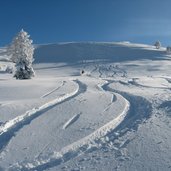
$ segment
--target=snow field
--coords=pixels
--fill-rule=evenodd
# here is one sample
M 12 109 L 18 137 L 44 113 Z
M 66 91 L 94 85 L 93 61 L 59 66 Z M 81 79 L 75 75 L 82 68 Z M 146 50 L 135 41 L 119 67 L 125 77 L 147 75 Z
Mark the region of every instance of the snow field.
M 147 45 L 133 44 L 128 42 L 110 43 L 90 43 L 69 43 L 53 45 L 43 45 L 37 46 L 35 57 L 37 59 L 35 67 L 36 77 L 31 80 L 24 80 L 19 82 L 12 78 L 10 74 L 0 72 L 0 167 L 1 170 L 20 171 L 35 170 L 40 171 L 45 170 L 56 171 L 83 170 L 87 171 L 104 170 L 136 171 L 153 170 L 163 170 L 170 171 L 171 130 L 170 115 L 170 88 L 171 84 L 170 71 L 171 65 L 170 60 L 170 56 L 166 55 L 165 48 L 157 50 L 152 46 Z M 4 48 L 0 52 L 0 59 L 6 58 Z M 1 65 L 12 65 L 8 62 L 0 62 Z M 79 75 L 83 68 L 86 74 Z

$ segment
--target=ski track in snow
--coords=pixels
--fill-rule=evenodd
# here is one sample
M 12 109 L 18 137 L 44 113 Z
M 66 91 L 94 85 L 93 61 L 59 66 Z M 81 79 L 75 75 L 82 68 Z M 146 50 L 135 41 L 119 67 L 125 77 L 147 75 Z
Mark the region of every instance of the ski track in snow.
M 11 167 L 10 168 L 11 171 L 22 171 L 35 170 L 40 171 L 45 170 L 52 167 L 57 166 L 85 152 L 90 149 L 95 147 L 96 148 L 95 142 L 99 140 L 103 137 L 108 136 L 110 141 L 111 139 L 112 141 L 114 131 L 120 131 L 119 136 L 120 136 L 124 135 L 127 131 L 133 129 L 137 129 L 138 125 L 144 120 L 148 118 L 150 115 L 151 108 L 151 104 L 144 98 L 139 96 L 135 96 L 128 93 L 119 91 L 111 88 L 108 86 L 112 83 L 117 82 L 115 81 L 108 80 L 103 84 L 99 84 L 96 86 L 99 91 L 106 91 L 111 93 L 112 97 L 111 96 L 111 101 L 108 105 L 104 110 L 103 112 L 107 111 L 109 109 L 113 102 L 117 100 L 117 96 L 122 96 L 120 97 L 124 98 L 126 104 L 125 108 L 121 114 L 117 117 L 103 126 L 99 128 L 89 135 L 65 147 L 60 150 L 62 151 L 57 151 L 53 153 L 48 155 L 48 157 L 44 157 L 39 155 L 32 161 L 31 162 L 27 161 L 20 162 L 15 164 Z M 75 115 L 70 119 L 63 125 L 63 129 L 65 129 L 73 123 L 79 118 L 80 114 L 76 114 L 78 115 Z M 81 92 L 85 91 L 85 87 L 79 80 L 75 81 L 79 84 L 79 91 Z M 120 145 L 121 147 L 117 147 L 121 149 L 122 145 Z M 129 141 L 130 140 L 126 140 L 126 142 Z M 143 109 L 144 111 L 141 110 Z
M 107 66 L 102 65 L 98 64 L 100 65 L 96 65 L 95 67 L 96 68 L 92 70 L 91 73 L 92 74 L 97 71 L 99 74 L 99 78 L 103 78 L 103 74 L 104 76 L 105 77 L 110 77 L 119 76 L 126 77 L 127 75 L 126 71 L 118 67 L 120 66 L 116 65 L 110 65 L 106 67 Z
M 64 95 L 48 102 L 39 107 L 36 107 L 30 110 L 29 110 L 22 115 L 18 116 L 15 118 L 8 121 L 0 126 L 0 147 L 1 153 L 6 146 L 10 140 L 14 135 L 14 134 L 26 125 L 30 123 L 33 120 L 44 113 L 52 108 L 57 105 L 61 103 L 69 100 L 86 91 L 86 87 L 84 84 L 77 80 L 73 80 L 76 84 L 77 87 L 76 90 L 70 93 Z
M 14 165 L 9 169 L 12 171 L 16 170 L 15 171 L 19 170 L 26 171 L 31 171 L 33 170 L 40 171 L 56 166 L 73 158 L 83 153 L 92 148 L 95 141 L 99 140 L 112 132 L 123 122 L 128 113 L 130 109 L 130 104 L 128 100 L 126 99 L 121 95 L 117 93 L 114 93 L 125 101 L 125 107 L 121 113 L 115 118 L 111 121 L 107 123 L 103 126 L 99 128 L 89 135 L 67 146 L 63 148 L 59 151 L 54 152 L 46 157 L 35 158 L 34 160 L 30 162 L 26 161 L 21 162 Z M 65 129 L 74 120 L 79 116 L 77 115 L 76 115 L 68 121 L 64 126 Z M 105 92 L 106 90 L 102 87 L 105 85 L 101 85 L 101 89 Z M 114 99 L 115 99 L 113 95 L 111 101 L 112 103 Z M 108 84 L 107 82 L 104 84 Z M 112 94 L 114 94 L 113 91 Z
M 48 96 L 54 92 L 58 90 L 63 86 L 65 86 L 63 85 L 67 82 L 66 81 L 62 81 L 61 85 L 57 87 L 51 91 L 47 93 L 40 97 L 43 98 L 44 98 Z
M 171 90 L 171 87 L 162 87 L 158 86 L 160 87 L 156 87 L 145 85 L 143 85 L 137 82 L 137 80 L 136 82 L 137 78 L 133 78 L 132 81 L 130 81 L 127 83 L 138 87 L 147 88 L 158 89 L 167 90 Z M 167 79 L 166 80 L 169 82 Z
M 110 108 L 114 101 L 115 102 L 117 99 L 116 95 L 112 94 L 111 101 L 105 109 L 103 110 L 102 114 L 110 109 Z
M 101 114 L 102 114 L 109 110 L 113 102 L 115 102 L 117 99 L 116 95 L 114 93 L 110 92 L 112 96 L 111 99 L 111 101 L 104 110 L 103 110 Z M 97 84 L 96 88 L 97 90 L 105 92 L 103 88 L 102 88 L 104 84 L 105 83 L 101 84 L 103 83 L 98 83 L 100 84 Z M 105 84 L 109 83 L 105 81 L 106 83 Z
M 74 115 L 71 119 L 70 119 L 63 125 L 63 129 L 66 129 L 67 128 L 72 124 L 80 117 L 81 113 L 79 114 Z
M 117 84 L 113 89 L 112 83 L 119 83 L 126 87 L 146 89 L 147 88 L 154 90 L 160 89 L 170 93 L 171 88 L 169 85 L 160 83 L 156 88 L 154 84 L 146 84 L 146 82 L 140 82 L 134 78 L 129 81 L 117 81 L 113 79 L 118 77 L 128 77 L 126 70 L 120 68 L 120 62 L 125 61 L 125 55 L 128 60 L 128 65 L 130 68 L 135 65 L 134 63 L 130 65 L 129 62 L 133 59 L 139 60 L 150 59 L 150 61 L 166 58 L 165 55 L 165 49 L 155 50 L 152 46 L 132 45 L 126 42 L 121 42 L 122 47 L 119 51 L 115 53 L 115 49 L 110 52 L 110 48 L 105 49 L 104 58 L 108 59 L 108 53 L 109 55 L 109 59 L 118 63 L 108 65 L 104 67 L 104 64 L 97 64 L 96 61 L 92 71 L 90 71 L 90 76 L 95 78 L 94 74 L 102 79 L 112 77 L 113 81 L 109 80 L 103 85 L 97 85 L 98 90 L 111 93 L 111 99 L 103 111 L 104 112 L 110 109 L 115 101 L 121 98 L 124 99 L 126 105 L 122 112 L 119 116 L 110 121 L 87 136 L 73 143 L 68 145 L 60 150 L 43 156 L 41 154 L 51 142 L 47 144 L 43 147 L 41 152 L 29 161 L 26 159 L 22 159 L 25 161 L 20 161 L 9 168 L 7 170 L 16 171 L 34 171 L 32 170 L 42 171 L 61 164 L 90 150 L 90 153 L 93 149 L 102 148 L 105 146 L 109 146 L 113 140 L 119 140 L 119 144 L 112 144 L 116 150 L 121 150 L 121 148 L 125 148 L 130 141 L 132 141 L 131 137 L 127 136 L 127 131 L 132 131 L 137 130 L 138 126 L 151 117 L 153 101 L 147 99 L 142 96 L 145 94 L 139 96 L 129 93 L 128 89 L 121 91 Z M 76 79 L 76 82 L 79 88 L 68 94 L 64 94 L 57 98 L 46 103 L 38 108 L 34 108 L 19 116 L 0 125 L 0 150 L 2 151 L 8 143 L 18 131 L 38 117 L 59 104 L 72 99 L 81 93 L 86 92 L 86 85 Z M 144 161 L 138 156 L 143 152 L 142 157 L 145 151 L 141 151 L 141 147 L 140 146 L 135 157 L 140 158 L 137 163 L 136 163 L 135 158 L 130 158 L 130 167 L 135 164 L 142 167 L 146 169 L 154 168 L 149 161 L 149 166 L 144 165 Z M 162 146 L 157 149 L 157 158 L 162 159 L 160 164 L 166 164 L 162 161 L 167 160 L 169 165 L 168 170 L 171 168 L 169 161 L 169 154 L 167 158 L 162 158 L 161 152 L 165 152 Z M 162 110 L 170 110 L 170 106 L 171 102 L 169 98 L 163 102 L 157 107 Z M 67 121 L 63 126 L 65 129 L 73 124 L 79 118 L 79 114 L 76 114 Z M 43 95 L 41 98 L 47 97 L 62 87 L 64 82 L 62 84 Z M 2 61 L 6 59 L 5 49 L 1 49 L 0 52 L 1 58 L 3 57 Z M 166 68 L 161 68 L 161 74 L 162 73 L 170 75 L 170 72 L 166 73 L 168 65 Z M 120 168 L 120 164 L 123 160 L 117 163 L 114 169 L 121 170 L 124 168 Z M 98 48 L 92 44 L 95 51 L 100 53 L 97 56 L 102 55 L 103 60 L 103 54 L 98 51 L 99 47 Z M 95 163 L 95 169 L 100 169 L 100 166 L 104 163 Z M 79 53 L 82 48 L 79 43 L 80 48 L 76 48 L 71 44 Z M 165 78 L 168 83 L 171 83 L 171 78 Z M 152 141 L 156 141 L 155 136 L 151 137 Z M 151 64 L 150 69 L 151 71 L 155 70 Z M 136 145 L 143 145 L 139 140 Z M 128 48 L 129 47 L 131 51 L 127 51 L 124 47 Z M 96 54 L 93 56 L 90 50 L 92 57 L 96 59 Z M 7 104 L 0 104 L 0 108 Z M 158 70 L 157 75 L 160 71 L 160 68 L 158 66 Z M 72 58 L 72 50 L 69 54 Z M 142 71 L 146 74 L 146 68 Z M 86 59 L 89 59 L 89 52 L 87 56 Z M 156 65 L 166 65 L 161 63 L 160 63 Z M 141 62 L 137 66 L 141 67 Z M 169 148 L 169 143 L 165 146 Z M 4 170 L 3 169 L 0 165 L 0 170 Z M 48 57 L 54 56 L 48 54 Z M 150 147 L 150 144 L 144 144 L 146 145 Z M 148 155 L 147 159 L 152 156 Z M 53 52 L 50 48 L 49 52 Z M 41 52 L 38 56 L 42 56 Z M 102 140 L 106 138 L 106 142 Z M 67 170 L 71 170 L 68 166 Z M 49 58 L 46 59 L 49 63 Z M 1 80 L 7 80 L 9 79 L 0 79 Z M 170 61 L 170 54 L 168 57 Z M 124 162 L 123 162 L 126 166 L 128 165 Z M 122 57 L 122 53 L 119 52 L 124 52 Z M 80 53 L 81 56 L 84 53 Z M 112 59 L 110 56 L 112 53 Z M 137 51 L 140 47 L 141 49 Z M 144 138 L 143 136 L 139 138 Z M 154 165 L 156 164 L 154 160 Z M 67 52 L 66 56 L 68 56 Z M 142 66 L 143 68 L 144 62 Z
M 114 102 L 118 99 L 117 98 L 115 94 L 111 92 L 110 92 L 112 96 L 111 99 L 111 101 L 103 111 L 101 114 L 103 114 L 105 112 L 110 109 L 110 108 L 113 103 Z M 103 88 L 104 85 L 109 83 L 105 81 L 107 83 L 103 84 L 99 84 L 96 86 L 97 90 L 99 90 L 105 92 Z
M 4 103 L 0 103 L 0 107 L 2 107 L 10 104 L 11 103 L 6 103 L 8 102 Z
M 146 99 L 144 97 L 133 95 L 129 93 L 117 90 L 114 89 L 109 87 L 110 84 L 115 82 L 117 81 L 114 81 L 108 80 L 108 83 L 103 86 L 103 89 L 107 91 L 118 93 L 121 95 L 130 102 L 130 109 L 125 119 L 119 126 L 117 129 L 120 130 L 125 129 L 125 131 L 133 129 L 136 130 L 139 124 L 144 121 L 148 119 L 150 117 L 152 109 L 152 104 Z M 122 133 L 125 133 L 123 130 Z
M 163 78 L 169 83 L 171 83 L 171 78 L 164 77 L 160 77 Z

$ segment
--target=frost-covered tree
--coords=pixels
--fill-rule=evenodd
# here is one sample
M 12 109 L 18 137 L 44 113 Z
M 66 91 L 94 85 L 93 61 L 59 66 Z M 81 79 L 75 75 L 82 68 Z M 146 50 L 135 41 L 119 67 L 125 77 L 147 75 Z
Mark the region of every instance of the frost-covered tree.
M 160 49 L 161 45 L 160 41 L 156 41 L 154 45 L 156 48 L 156 49 Z
M 11 59 L 15 64 L 16 70 L 14 76 L 17 79 L 29 79 L 35 75 L 34 71 L 32 67 L 32 64 L 34 60 L 33 58 L 34 48 L 32 44 L 32 40 L 28 38 L 30 37 L 27 32 L 26 32 L 22 29 L 13 40 L 11 44 L 8 49 L 8 53 L 11 55 Z

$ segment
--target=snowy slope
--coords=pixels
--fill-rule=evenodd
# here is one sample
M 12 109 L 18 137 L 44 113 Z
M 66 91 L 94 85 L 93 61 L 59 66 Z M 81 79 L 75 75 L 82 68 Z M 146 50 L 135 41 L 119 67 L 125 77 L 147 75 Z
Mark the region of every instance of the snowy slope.
M 171 115 L 171 97 L 170 93 L 171 87 L 171 67 L 170 56 L 165 53 L 165 47 L 157 50 L 152 46 L 137 44 L 132 44 L 128 42 L 108 43 L 109 42 L 96 43 L 92 42 L 80 43 L 66 43 L 43 45 L 36 45 L 34 69 L 35 67 L 36 77 L 30 80 L 15 80 L 10 73 L 4 72 L 4 68 L 13 65 L 9 62 L 4 60 L 7 57 L 5 48 L 0 49 L 0 56 L 2 60 L 0 62 L 1 69 L 0 76 L 0 166 L 1 170 L 19 171 L 34 170 L 66 171 L 77 170 L 93 171 L 94 170 L 101 171 L 106 170 L 111 171 L 116 170 L 120 171 L 171 170 L 171 166 L 170 162 L 171 158 L 171 123 L 170 119 Z M 82 69 L 86 72 L 82 75 L 79 73 Z
M 36 59 L 35 62 L 38 63 L 64 62 L 69 63 L 73 63 L 78 62 L 84 60 L 102 60 L 116 62 L 132 60 L 145 59 L 155 59 L 162 58 L 164 54 L 165 56 L 165 51 L 164 49 L 155 51 L 153 46 L 141 45 L 137 44 L 123 43 L 94 43 L 89 42 L 85 43 L 63 43 L 57 44 L 41 45 L 37 46 L 36 50 L 35 51 L 35 55 L 34 55 Z

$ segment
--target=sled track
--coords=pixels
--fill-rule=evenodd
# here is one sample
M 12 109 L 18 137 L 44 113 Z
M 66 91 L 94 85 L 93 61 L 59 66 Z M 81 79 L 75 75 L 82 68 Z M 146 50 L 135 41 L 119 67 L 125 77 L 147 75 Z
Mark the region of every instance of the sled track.
M 10 171 L 18 171 L 16 170 L 23 171 L 40 171 L 45 170 L 52 167 L 57 166 L 85 152 L 93 147 L 93 144 L 101 138 L 114 131 L 124 120 L 127 114 L 130 109 L 130 104 L 128 100 L 127 100 L 119 94 L 118 93 L 114 93 L 118 96 L 121 96 L 122 100 L 123 98 L 125 102 L 125 107 L 120 115 L 115 118 L 114 119 L 103 126 L 99 128 L 92 133 L 85 137 L 61 149 L 61 151 L 52 152 L 54 153 L 48 155 L 48 157 L 40 157 L 36 158 L 32 161 L 25 161 L 17 163 L 10 168 Z
M 17 117 L 13 119 L 8 121 L 0 126 L 0 147 L 1 153 L 6 146 L 10 140 L 14 135 L 17 132 L 21 129 L 26 125 L 30 124 L 33 120 L 41 115 L 47 111 L 60 104 L 73 98 L 86 91 L 86 85 L 85 85 L 81 82 L 77 80 L 74 80 L 77 86 L 77 89 L 74 91 L 63 96 L 57 98 L 46 103 L 39 107 L 36 107 L 30 110 L 29 110 L 22 115 L 18 116 Z

